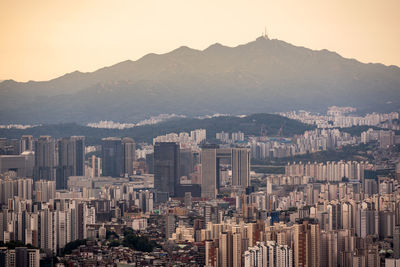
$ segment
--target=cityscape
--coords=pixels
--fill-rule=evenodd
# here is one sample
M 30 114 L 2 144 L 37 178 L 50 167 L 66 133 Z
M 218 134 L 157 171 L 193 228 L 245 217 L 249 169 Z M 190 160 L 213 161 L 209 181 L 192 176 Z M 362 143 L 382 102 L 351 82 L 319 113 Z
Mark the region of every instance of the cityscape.
M 400 267 L 400 59 L 397 45 L 400 40 L 400 4 L 396 1 L 359 3 L 301 1 L 288 3 L 268 1 L 145 1 L 44 1 L 20 3 L 6 0 L 0 3 L 0 28 L 4 33 L 0 40 L 0 226 L 0 267 L 127 267 L 131 266 L 206 267 Z
M 0 216 L 0 240 L 5 246 L 0 255 L 5 266 L 17 266 L 20 256 L 35 264 L 62 266 L 110 265 L 160 266 L 379 266 L 383 263 L 394 264 L 400 255 L 400 207 L 398 196 L 400 171 L 400 139 L 393 127 L 398 118 L 398 113 L 394 113 L 374 115 L 385 120 L 386 129 L 381 123 L 379 130 L 368 129 L 355 136 L 345 132 L 346 128 L 319 126 L 313 130 L 306 130 L 302 135 L 282 136 L 282 126 L 274 136 L 268 136 L 263 125 L 258 136 L 245 134 L 246 130 L 228 133 L 221 131 L 210 137 L 205 129 L 194 129 L 189 132 L 170 133 L 154 137 L 151 143 L 137 143 L 131 137 L 103 137 L 98 145 L 86 146 L 86 136 L 61 137 L 22 135 L 20 139 L 0 138 L 0 202 L 2 209 Z M 349 146 L 366 153 L 353 159 L 306 160 L 309 155 L 340 150 Z M 382 121 L 376 120 L 374 124 L 366 120 L 368 126 L 375 126 Z M 336 114 L 329 121 L 343 114 Z

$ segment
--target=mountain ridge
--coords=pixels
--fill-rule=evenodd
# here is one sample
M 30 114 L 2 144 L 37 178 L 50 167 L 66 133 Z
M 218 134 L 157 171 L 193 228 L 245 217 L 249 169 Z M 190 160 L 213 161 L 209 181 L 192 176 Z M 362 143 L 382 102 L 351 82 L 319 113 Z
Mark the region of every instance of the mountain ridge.
M 400 68 L 396 66 L 387 66 L 377 63 L 364 64 L 354 59 L 348 59 L 328 50 L 313 50 L 299 46 L 295 46 L 280 40 L 259 37 L 254 41 L 233 47 L 215 43 L 202 50 L 198 50 L 183 46 L 163 54 L 150 53 L 134 61 L 128 60 L 90 72 L 74 71 L 48 81 L 20 83 L 8 80 L 0 83 L 0 122 L 43 122 L 56 123 L 62 121 L 90 122 L 105 119 L 121 121 L 135 121 L 147 116 L 163 113 L 177 113 L 189 115 L 201 115 L 215 113 L 245 113 L 286 111 L 293 109 L 323 110 L 329 105 L 349 105 L 357 107 L 361 112 L 374 111 L 391 111 L 398 110 L 400 106 Z
M 4 82 L 13 82 L 22 84 L 31 83 L 40 83 L 53 81 L 67 76 L 71 76 L 77 74 L 92 74 L 99 71 L 112 68 L 125 63 L 133 63 L 141 60 L 145 58 L 153 56 L 157 56 L 169 54 L 173 52 L 182 48 L 188 48 L 188 49 L 200 52 L 204 52 L 215 46 L 219 47 L 228 48 L 236 48 L 247 44 L 240 44 L 236 46 L 228 46 L 217 42 L 210 45 L 203 50 L 191 48 L 185 45 L 179 47 L 168 52 L 159 54 L 155 53 L 149 53 L 144 55 L 136 60 L 129 59 L 107 66 L 102 67 L 97 69 L 93 71 L 88 71 L 84 72 L 79 70 L 75 70 L 64 74 L 60 76 L 52 78 L 48 80 L 31 80 L 24 82 L 17 81 L 13 79 L 0 79 L 0 85 Z M 326 52 L 340 57 L 344 59 L 354 61 L 358 63 L 370 65 L 376 65 L 390 68 L 394 68 L 400 71 L 400 66 L 394 65 L 388 65 L 378 62 L 363 62 L 355 58 L 350 58 L 342 56 L 336 52 L 328 49 L 312 49 L 302 46 L 294 45 L 278 39 L 269 39 L 269 41 L 278 41 L 291 46 L 298 48 L 303 48 L 309 50 L 313 52 Z M 265 36 L 259 36 L 255 41 L 261 40 L 265 40 Z M 249 42 L 248 44 L 253 42 Z

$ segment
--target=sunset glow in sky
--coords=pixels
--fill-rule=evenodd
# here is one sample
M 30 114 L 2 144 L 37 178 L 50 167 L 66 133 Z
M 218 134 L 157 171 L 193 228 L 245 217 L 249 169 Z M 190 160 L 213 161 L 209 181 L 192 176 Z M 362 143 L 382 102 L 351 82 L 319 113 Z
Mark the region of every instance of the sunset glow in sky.
M 270 38 L 280 39 L 298 46 L 303 46 L 313 49 L 326 49 L 337 52 L 345 57 L 354 58 L 363 62 L 378 62 L 388 65 L 400 65 L 400 1 L 396 0 L 373 1 L 369 0 L 337 0 L 333 1 L 303 0 L 299 1 L 219 0 L 179 0 L 107 1 L 103 0 L 81 1 L 65 1 L 43 0 L 28 1 L 2 0 L 0 4 L 0 79 L 13 79 L 18 81 L 39 80 L 48 80 L 76 70 L 88 72 L 129 59 L 135 60 L 150 52 L 164 53 L 183 45 L 198 49 L 203 49 L 216 42 L 229 46 L 236 46 L 256 39 L 266 27 Z

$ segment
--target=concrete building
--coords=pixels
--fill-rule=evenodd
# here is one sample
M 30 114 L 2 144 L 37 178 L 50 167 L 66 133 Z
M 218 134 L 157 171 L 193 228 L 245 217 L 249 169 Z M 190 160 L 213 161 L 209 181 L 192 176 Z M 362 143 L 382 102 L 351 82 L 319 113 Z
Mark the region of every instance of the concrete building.
M 233 265 L 233 246 L 232 233 L 230 232 L 221 232 L 219 236 L 219 245 L 218 249 L 219 255 L 218 260 L 219 258 L 219 262 L 218 266 L 223 267 L 232 267 Z
M 314 267 L 320 266 L 320 228 L 319 224 L 315 224 L 305 220 L 302 224 L 294 224 L 294 266 L 298 267 L 302 266 L 303 267 L 307 266 Z
M 51 199 L 55 199 L 56 189 L 56 185 L 55 181 L 52 181 L 40 180 L 35 182 L 35 189 L 34 187 L 35 195 L 35 200 L 38 202 L 47 202 Z
M 34 140 L 32 135 L 23 135 L 21 138 L 21 153 L 25 151 L 34 151 Z
M 399 259 L 400 259 L 400 226 L 398 225 L 397 224 L 394 228 L 393 239 L 393 248 L 394 258 Z
M 68 177 L 73 176 L 84 176 L 85 148 L 85 137 L 81 136 L 73 136 L 69 138 L 62 138 L 57 142 L 58 146 L 58 161 L 56 183 L 56 189 L 66 189 Z
M 232 172 L 232 185 L 242 188 L 249 186 L 250 172 L 250 158 L 248 149 L 238 148 L 219 148 L 215 146 L 209 146 L 203 147 L 201 153 L 202 175 L 202 197 L 210 198 L 214 198 L 218 195 L 221 181 L 220 176 L 220 164 L 221 160 L 228 160 L 231 162 Z
M 244 188 L 249 186 L 250 178 L 250 151 L 246 148 L 233 148 L 232 151 L 231 161 L 232 169 L 232 186 L 236 186 L 239 187 Z
M 35 156 L 33 152 L 31 151 L 26 151 L 19 155 L 0 155 L 0 173 L 9 172 L 7 171 L 12 171 L 16 172 L 17 177 L 33 177 L 33 172 L 35 160 Z
M 282 267 L 293 267 L 292 249 L 286 245 L 279 245 L 274 241 L 267 241 L 266 244 L 263 242 L 259 242 L 254 246 L 248 248 L 244 255 L 244 267 L 262 267 L 267 266 Z
M 154 188 L 159 192 L 167 192 L 170 196 L 174 196 L 176 189 L 179 185 L 180 171 L 180 149 L 178 144 L 173 142 L 163 142 L 159 143 L 156 143 L 154 147 Z
M 37 180 L 56 180 L 56 168 L 57 164 L 56 149 L 56 145 L 55 140 L 48 136 L 42 136 L 35 142 L 35 156 L 34 179 Z
M 124 176 L 123 163 L 124 165 L 123 158 L 123 153 L 122 142 L 121 138 L 114 137 L 102 138 L 102 173 L 104 176 L 119 177 Z
M 128 176 L 133 175 L 133 163 L 136 159 L 136 145 L 135 141 L 131 138 L 124 138 L 122 139 L 123 157 L 123 171 L 125 176 Z

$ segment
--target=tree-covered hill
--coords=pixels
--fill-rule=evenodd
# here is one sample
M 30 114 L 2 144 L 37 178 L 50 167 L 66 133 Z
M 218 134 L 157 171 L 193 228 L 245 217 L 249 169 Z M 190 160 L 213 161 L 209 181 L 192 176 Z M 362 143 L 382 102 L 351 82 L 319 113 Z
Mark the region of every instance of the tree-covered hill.
M 86 144 L 100 144 L 101 138 L 112 136 L 123 137 L 132 137 L 138 142 L 151 142 L 154 137 L 168 133 L 175 132 L 189 132 L 195 129 L 207 129 L 207 138 L 215 138 L 215 134 L 222 131 L 227 132 L 234 132 L 241 131 L 246 135 L 260 135 L 261 127 L 265 128 L 268 136 L 276 136 L 281 130 L 281 136 L 292 136 L 295 134 L 301 134 L 306 130 L 315 128 L 312 126 L 274 114 L 264 114 L 255 114 L 244 117 L 229 116 L 225 116 L 202 119 L 192 118 L 186 118 L 174 119 L 152 125 L 146 125 L 122 130 L 116 129 L 105 129 L 93 128 L 72 123 L 45 125 L 29 128 L 24 130 L 16 129 L 0 129 L 0 137 L 5 137 L 10 139 L 19 138 L 23 135 L 32 135 L 37 138 L 41 135 L 49 135 L 56 138 L 73 136 L 74 135 L 81 135 L 86 136 Z

